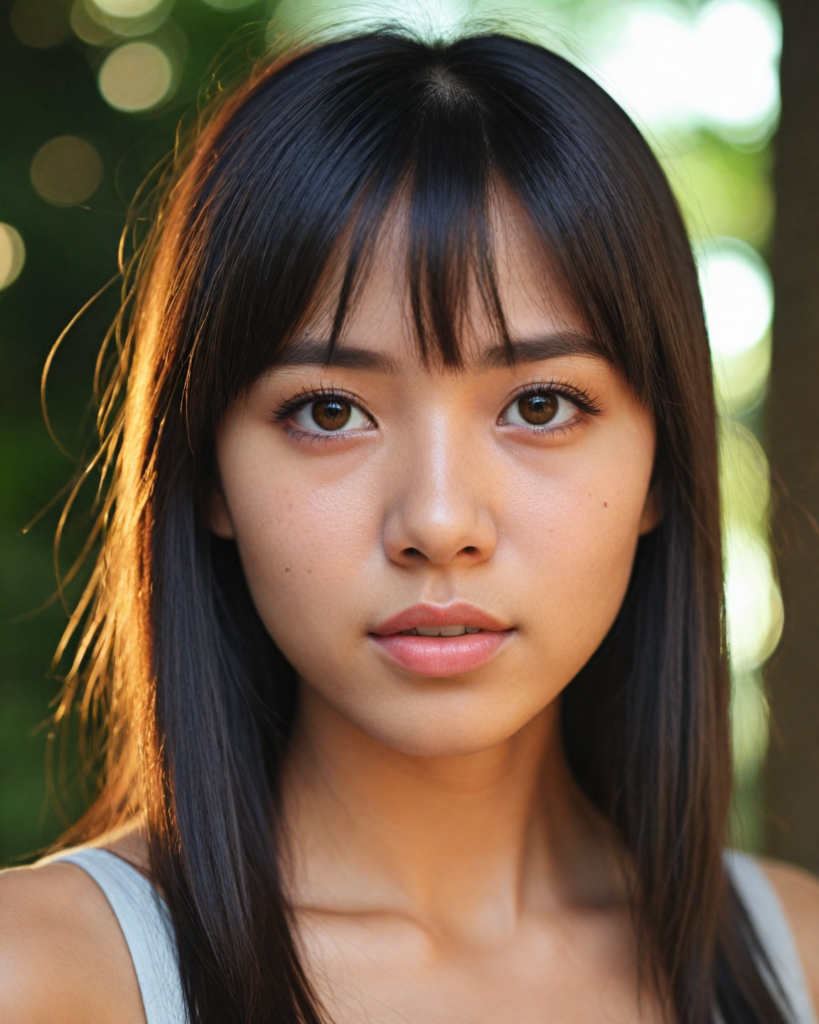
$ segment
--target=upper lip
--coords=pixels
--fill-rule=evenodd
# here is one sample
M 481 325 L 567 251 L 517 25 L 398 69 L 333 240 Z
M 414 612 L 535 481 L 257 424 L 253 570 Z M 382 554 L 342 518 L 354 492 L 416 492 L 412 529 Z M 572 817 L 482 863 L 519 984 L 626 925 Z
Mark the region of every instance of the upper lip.
M 510 628 L 499 620 L 468 602 L 458 601 L 445 605 L 422 603 L 414 605 L 387 619 L 371 631 L 375 634 L 383 636 L 402 632 L 420 627 L 439 627 L 460 625 L 495 631 L 503 631 Z

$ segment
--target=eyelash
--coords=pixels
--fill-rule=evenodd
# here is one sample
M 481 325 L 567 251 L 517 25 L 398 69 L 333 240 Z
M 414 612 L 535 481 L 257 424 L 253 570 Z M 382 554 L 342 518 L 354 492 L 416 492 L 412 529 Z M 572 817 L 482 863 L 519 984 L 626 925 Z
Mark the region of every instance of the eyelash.
M 349 432 L 325 433 L 308 431 L 286 423 L 292 415 L 310 402 L 322 399 L 340 399 L 349 403 L 361 411 L 372 423 L 377 425 L 375 419 L 363 409 L 359 400 L 354 396 L 340 388 L 332 387 L 321 387 L 317 388 L 305 388 L 281 404 L 277 409 L 273 410 L 274 421 L 285 425 L 288 435 L 296 439 L 317 443 L 335 442 L 349 435 Z
M 504 406 L 504 410 L 517 401 L 531 394 L 550 392 L 566 399 L 576 406 L 582 413 L 588 416 L 595 416 L 602 411 L 600 404 L 593 398 L 589 392 L 572 384 L 567 381 L 552 379 L 544 381 L 529 383 L 511 396 Z M 525 428 L 528 432 L 541 435 L 546 434 L 556 435 L 568 433 L 580 424 L 575 417 L 571 422 L 552 427 L 548 425 L 538 426 L 531 425 Z
M 595 416 L 601 411 L 600 405 L 587 391 L 566 381 L 548 380 L 528 384 L 511 396 L 504 406 L 504 410 L 523 397 L 548 391 L 567 399 L 586 415 Z M 354 405 L 376 425 L 375 419 L 363 409 L 358 399 L 341 389 L 333 387 L 304 388 L 273 411 L 274 422 L 287 424 L 288 419 L 301 408 L 313 401 L 332 398 L 340 399 Z M 326 433 L 308 431 L 288 425 L 287 432 L 291 437 L 316 443 L 333 442 L 347 436 L 350 432 Z M 537 434 L 550 434 L 567 433 L 579 424 L 573 421 L 556 427 L 542 426 L 531 426 L 526 429 Z

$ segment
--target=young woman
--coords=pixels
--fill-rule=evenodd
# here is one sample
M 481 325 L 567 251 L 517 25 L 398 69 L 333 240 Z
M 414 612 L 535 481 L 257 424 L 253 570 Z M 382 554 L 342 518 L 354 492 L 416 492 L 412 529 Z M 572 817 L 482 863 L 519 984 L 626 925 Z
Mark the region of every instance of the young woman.
M 54 857 L 0 879 L 0 1018 L 10 1022 L 261 1024 L 537 1024 L 610 1021 L 748 1024 L 809 1023 L 819 986 L 819 883 L 796 870 L 725 852 L 730 770 L 714 401 L 707 340 L 691 251 L 668 185 L 640 133 L 605 93 L 575 67 L 540 47 L 496 34 L 434 45 L 387 31 L 344 39 L 279 58 L 218 106 L 180 161 L 138 263 L 133 308 L 101 414 L 108 433 L 99 459 L 113 470 L 98 569 L 79 611 L 85 623 L 63 707 L 99 700 L 107 761 L 103 793 Z

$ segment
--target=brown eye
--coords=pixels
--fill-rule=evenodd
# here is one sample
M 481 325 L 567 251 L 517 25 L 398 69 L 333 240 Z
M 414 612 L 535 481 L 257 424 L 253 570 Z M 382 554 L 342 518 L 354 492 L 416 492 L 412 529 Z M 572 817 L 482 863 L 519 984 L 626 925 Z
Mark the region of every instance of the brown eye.
M 504 410 L 503 419 L 506 423 L 521 427 L 547 427 L 554 428 L 568 423 L 577 414 L 577 408 L 571 400 L 557 392 L 545 389 L 525 393 L 519 396 Z
M 336 398 L 332 398 L 311 403 L 312 418 L 317 426 L 326 431 L 339 430 L 349 423 L 353 409 L 349 402 Z
M 552 421 L 558 412 L 559 404 L 557 396 L 551 392 L 537 392 L 524 395 L 518 399 L 516 403 L 520 416 L 525 423 L 535 426 L 545 425 Z
M 365 429 L 372 426 L 372 422 L 357 405 L 340 395 L 330 395 L 306 403 L 297 410 L 293 416 L 294 422 L 305 431 L 317 434 L 323 434 Z

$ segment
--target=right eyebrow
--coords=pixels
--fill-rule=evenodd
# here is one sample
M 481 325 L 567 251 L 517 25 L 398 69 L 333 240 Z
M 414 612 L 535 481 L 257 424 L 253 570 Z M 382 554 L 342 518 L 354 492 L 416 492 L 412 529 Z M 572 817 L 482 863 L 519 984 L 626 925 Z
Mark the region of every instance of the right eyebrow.
M 330 366 L 387 373 L 398 373 L 398 364 L 393 358 L 385 354 L 353 346 L 339 345 L 331 349 L 327 342 L 311 338 L 302 338 L 287 347 L 275 360 L 272 368 L 311 365 Z

